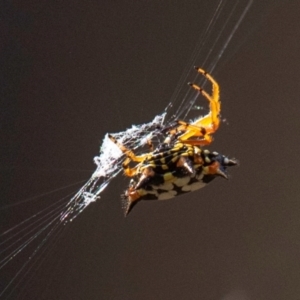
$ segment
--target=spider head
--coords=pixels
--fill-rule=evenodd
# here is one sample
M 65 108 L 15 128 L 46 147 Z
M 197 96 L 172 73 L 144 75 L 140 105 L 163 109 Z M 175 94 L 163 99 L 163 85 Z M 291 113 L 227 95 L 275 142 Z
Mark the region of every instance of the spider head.
M 228 179 L 227 167 L 234 166 L 238 164 L 237 160 L 235 159 L 228 158 L 228 157 L 218 153 L 219 152 L 211 152 L 208 150 L 204 150 L 202 156 L 203 154 L 204 166 L 203 164 L 204 173 L 207 175 L 212 175 L 213 177 L 218 176 L 220 176 L 226 179 Z

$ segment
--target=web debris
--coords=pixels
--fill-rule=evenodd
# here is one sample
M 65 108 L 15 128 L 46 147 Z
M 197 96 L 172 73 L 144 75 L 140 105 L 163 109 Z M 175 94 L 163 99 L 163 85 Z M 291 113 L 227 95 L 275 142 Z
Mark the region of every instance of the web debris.
M 108 185 L 112 179 L 122 171 L 123 153 L 109 138 L 107 133 L 103 140 L 100 150 L 100 155 L 93 158 L 97 168 L 91 177 L 81 189 L 70 200 L 61 214 L 60 220 L 63 222 L 67 222 L 71 221 L 75 218 L 91 203 L 97 201 L 100 197 L 100 195 Z M 158 137 L 161 133 L 166 113 L 159 114 L 151 122 L 140 125 L 134 125 L 130 128 L 122 132 L 110 134 L 126 147 L 134 151 L 144 146 L 149 138 Z

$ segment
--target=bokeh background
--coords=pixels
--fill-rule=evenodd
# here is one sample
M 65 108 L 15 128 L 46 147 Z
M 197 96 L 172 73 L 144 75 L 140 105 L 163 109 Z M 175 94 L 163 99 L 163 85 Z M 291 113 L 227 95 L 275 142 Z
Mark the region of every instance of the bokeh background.
M 142 203 L 136 206 L 128 218 L 124 218 L 119 198 L 129 180 L 120 176 L 105 190 L 100 201 L 91 205 L 58 237 L 46 244 L 37 264 L 28 263 L 24 269 L 25 273 L 14 284 L 9 299 L 145 299 L 175 299 L 254 300 L 300 299 L 300 189 L 299 128 L 300 96 L 299 71 L 300 36 L 299 27 L 300 4 L 296 1 L 255 1 L 243 31 L 238 31 L 228 51 L 213 74 L 221 85 L 222 115 L 226 120 L 215 136 L 215 141 L 210 148 L 239 159 L 241 166 L 231 169 L 231 180 L 218 179 L 204 189 L 170 201 Z M 218 1 L 85 1 L 14 1 L 2 0 L 0 6 L 0 71 L 1 207 L 26 200 L 25 203 L 1 210 L 1 232 L 60 198 L 79 188 L 80 184 L 50 194 L 46 193 L 89 178 L 95 168 L 92 159 L 97 154 L 102 140 L 106 132 L 118 132 L 131 126 L 149 121 L 167 105 L 203 28 L 216 8 Z M 19 270 L 26 255 L 21 256 L 1 272 L 2 289 Z

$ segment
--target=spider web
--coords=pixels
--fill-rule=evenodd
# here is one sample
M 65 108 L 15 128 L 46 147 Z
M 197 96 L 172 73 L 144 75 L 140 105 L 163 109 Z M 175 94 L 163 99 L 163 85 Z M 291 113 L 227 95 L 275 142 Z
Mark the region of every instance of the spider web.
M 181 77 L 169 104 L 167 106 L 164 113 L 156 116 L 151 122 L 140 125 L 135 125 L 124 131 L 112 134 L 118 141 L 128 149 L 134 150 L 139 150 L 146 144 L 148 139 L 158 138 L 161 133 L 161 129 L 165 126 L 170 126 L 173 121 L 180 118 L 186 119 L 192 110 L 200 110 L 195 104 L 199 93 L 191 95 L 191 90 L 182 97 L 181 103 L 177 104 L 177 100 L 181 98 L 179 93 L 182 89 L 182 85 L 186 83 L 190 70 L 203 50 L 207 40 L 214 41 L 200 66 L 205 66 L 209 62 L 207 69 L 211 74 L 220 60 L 253 3 L 253 0 L 249 0 L 246 6 L 240 6 L 238 1 L 232 6 L 229 14 L 225 22 L 221 24 L 220 30 L 216 30 L 217 22 L 222 12 L 226 5 L 226 1 L 220 0 L 206 29 L 201 36 L 192 55 L 187 69 Z M 61 215 L 61 221 L 71 221 L 90 204 L 100 198 L 100 195 L 114 177 L 118 175 L 122 169 L 123 154 L 119 148 L 106 135 L 102 143 L 100 150 L 100 155 L 93 159 L 97 167 L 91 178 L 89 180 L 68 203 L 67 208 Z M 223 35 L 230 21 L 235 25 L 230 27 L 224 38 Z M 222 37 L 222 47 L 216 49 L 216 46 Z M 196 81 L 199 74 L 197 74 L 192 81 Z M 173 109 L 174 107 L 178 107 L 174 113 Z M 202 77 L 200 83 L 205 81 Z M 167 113 L 169 117 L 166 122 Z M 211 37 L 214 33 L 216 36 Z M 239 10 L 238 14 L 235 12 Z
M 43 251 L 40 251 L 51 235 L 55 242 L 59 239 L 62 229 L 61 225 L 70 223 L 92 203 L 100 199 L 102 193 L 114 178 L 122 171 L 123 153 L 109 138 L 106 134 L 101 145 L 99 155 L 94 158 L 96 169 L 90 178 L 73 196 L 69 195 L 52 204 L 31 217 L 23 221 L 1 234 L 1 237 L 8 237 L 0 243 L 2 247 L 0 261 L 0 270 L 7 265 L 26 248 L 38 238 L 42 239 L 18 271 L 0 292 L 0 297 L 9 292 L 7 299 L 16 287 L 29 272 L 33 268 L 27 268 L 28 264 L 39 254 L 42 258 Z M 152 139 L 159 143 L 163 139 L 162 129 L 171 124 L 175 119 L 191 117 L 192 113 L 199 116 L 200 107 L 195 104 L 198 94 L 190 89 L 183 88 L 188 81 L 197 81 L 202 85 L 204 81 L 200 82 L 191 70 L 195 63 L 211 73 L 221 62 L 224 66 L 231 56 L 224 57 L 225 52 L 242 22 L 245 18 L 254 0 L 241 5 L 236 0 L 224 22 L 218 22 L 227 4 L 226 0 L 220 0 L 210 19 L 209 23 L 203 32 L 190 59 L 164 112 L 155 116 L 153 120 L 147 123 L 133 126 L 121 132 L 111 134 L 123 145 L 137 153 L 147 144 L 147 140 Z M 12 287 L 16 280 L 23 272 L 23 277 Z M 202 61 L 198 62 L 199 57 L 203 57 Z M 241 44 L 235 47 L 236 52 Z M 230 51 L 232 56 L 235 51 Z
M 94 161 L 97 167 L 94 173 L 88 181 L 76 194 L 69 202 L 66 207 L 66 209 L 61 215 L 60 221 L 71 221 L 81 213 L 90 203 L 94 202 L 98 199 L 100 199 L 100 195 L 110 182 L 114 178 L 122 171 L 122 164 L 124 155 L 120 149 L 109 139 L 108 134 L 106 134 L 101 145 L 99 156 L 94 157 Z M 163 125 L 166 113 L 156 116 L 151 122 L 140 125 L 134 125 L 130 128 L 121 132 L 110 134 L 114 137 L 122 144 L 129 149 L 137 150 L 143 147 L 147 144 L 147 140 L 151 139 L 160 135 Z

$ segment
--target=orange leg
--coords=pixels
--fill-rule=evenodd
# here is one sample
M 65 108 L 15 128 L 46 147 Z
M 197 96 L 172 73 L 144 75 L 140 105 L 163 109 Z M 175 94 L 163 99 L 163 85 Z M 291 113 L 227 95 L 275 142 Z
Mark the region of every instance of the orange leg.
M 191 124 L 186 123 L 182 121 L 178 122 L 183 125 L 177 128 L 178 132 L 182 128 L 185 132 L 178 138 L 188 144 L 191 141 L 186 141 L 191 137 L 203 137 L 203 140 L 199 140 L 199 144 L 194 142 L 190 144 L 197 145 L 205 145 L 211 143 L 212 139 L 209 135 L 213 133 L 218 129 L 220 121 L 219 115 L 220 113 L 219 85 L 210 75 L 200 68 L 195 68 L 198 72 L 206 77 L 212 84 L 212 95 L 210 95 L 199 86 L 193 83 L 189 83 L 190 87 L 191 86 L 205 97 L 209 101 L 210 105 L 210 112 L 205 116 L 197 120 Z
M 123 163 L 122 167 L 123 165 L 124 172 L 126 176 L 131 177 L 135 176 L 137 174 L 139 165 L 135 166 L 134 168 L 130 168 L 129 165 L 131 161 L 137 162 L 140 163 L 147 159 L 147 157 L 151 156 L 151 154 L 143 154 L 145 155 L 136 156 L 132 151 L 128 149 L 123 145 L 116 140 L 113 136 L 109 135 L 110 140 L 118 146 L 119 148 L 127 157 Z
M 208 145 L 212 142 L 212 138 L 208 133 L 206 128 L 205 127 L 201 127 L 197 125 L 188 123 L 183 121 L 178 121 L 178 124 L 180 124 L 183 131 L 187 131 L 182 135 L 178 137 L 178 139 L 186 144 L 203 146 Z M 198 137 L 202 139 L 196 139 L 186 140 L 184 139 L 188 137 Z
M 210 113 L 202 118 L 201 122 L 201 126 L 211 126 L 213 131 L 211 131 L 211 133 L 215 132 L 218 129 L 220 121 L 219 116 L 221 108 L 220 97 L 220 91 L 218 83 L 215 81 L 213 77 L 202 69 L 196 67 L 195 69 L 201 74 L 204 76 L 211 82 L 212 86 L 212 96 L 208 95 L 205 91 L 199 91 L 210 103 Z M 200 87 L 195 88 L 198 90 L 198 88 L 201 89 Z
M 143 155 L 139 156 L 136 156 L 132 151 L 128 149 L 123 145 L 116 140 L 113 136 L 109 135 L 110 140 L 117 145 L 122 152 L 128 157 L 132 160 L 136 162 L 141 162 L 145 160 L 147 158 L 148 154 Z

